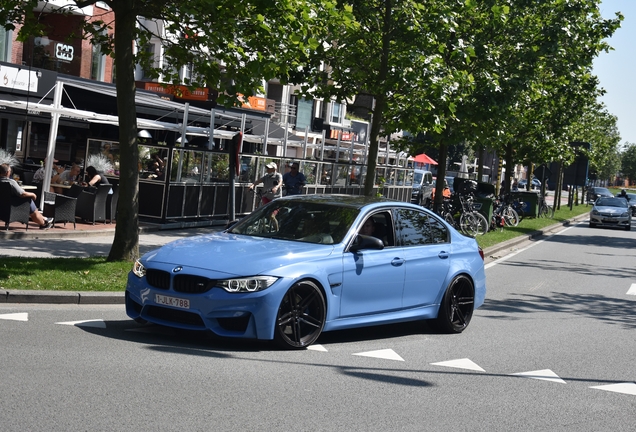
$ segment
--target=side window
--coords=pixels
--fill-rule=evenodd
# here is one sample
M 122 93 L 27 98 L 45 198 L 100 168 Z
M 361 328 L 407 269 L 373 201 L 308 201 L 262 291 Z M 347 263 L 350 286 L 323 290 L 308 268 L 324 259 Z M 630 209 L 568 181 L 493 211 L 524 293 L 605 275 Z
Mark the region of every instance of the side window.
M 386 211 L 382 211 L 374 214 L 367 219 L 365 221 L 361 227 L 359 233 L 373 236 L 382 240 L 386 247 L 395 246 L 395 238 L 392 221 L 390 213 Z
M 447 242 L 448 236 L 447 230 L 443 224 L 435 218 L 430 216 L 426 213 L 415 210 L 400 209 L 398 212 L 397 233 L 403 246 L 413 246 Z
M 436 218 L 432 216 L 428 216 L 428 223 L 430 232 L 431 242 L 434 243 L 447 243 L 449 240 L 449 235 L 448 230 L 442 222 Z

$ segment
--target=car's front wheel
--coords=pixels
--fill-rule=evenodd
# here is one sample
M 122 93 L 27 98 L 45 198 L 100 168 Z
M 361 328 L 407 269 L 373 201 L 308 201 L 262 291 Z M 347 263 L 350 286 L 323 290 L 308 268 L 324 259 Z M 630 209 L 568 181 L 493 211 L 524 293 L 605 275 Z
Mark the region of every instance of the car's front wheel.
M 435 326 L 441 331 L 447 333 L 461 333 L 468 325 L 472 317 L 474 306 L 474 287 L 472 282 L 466 275 L 459 275 L 449 285 L 443 297 L 437 319 L 435 321 Z
M 323 294 L 317 285 L 310 281 L 300 281 L 292 286 L 284 296 L 278 309 L 274 339 L 278 345 L 286 349 L 299 349 L 304 348 L 314 343 L 321 333 L 326 319 L 326 306 Z

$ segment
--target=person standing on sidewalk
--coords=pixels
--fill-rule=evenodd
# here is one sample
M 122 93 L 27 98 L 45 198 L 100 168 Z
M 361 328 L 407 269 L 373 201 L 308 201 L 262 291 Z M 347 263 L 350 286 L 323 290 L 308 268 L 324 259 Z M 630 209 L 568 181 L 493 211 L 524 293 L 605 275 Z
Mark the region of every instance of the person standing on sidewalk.
M 36 194 L 24 191 L 16 181 L 11 178 L 11 167 L 7 164 L 0 164 L 0 183 L 10 183 L 12 194 L 15 196 L 25 198 L 31 198 L 30 207 L 30 216 L 31 220 L 40 226 L 40 229 L 47 230 L 53 225 L 53 218 L 44 218 L 37 208 L 33 200 L 36 199 Z
M 301 193 L 302 189 L 306 183 L 306 179 L 303 173 L 299 171 L 299 165 L 297 162 L 293 162 L 290 168 L 290 172 L 283 174 L 283 182 L 285 187 L 286 195 L 297 195 Z

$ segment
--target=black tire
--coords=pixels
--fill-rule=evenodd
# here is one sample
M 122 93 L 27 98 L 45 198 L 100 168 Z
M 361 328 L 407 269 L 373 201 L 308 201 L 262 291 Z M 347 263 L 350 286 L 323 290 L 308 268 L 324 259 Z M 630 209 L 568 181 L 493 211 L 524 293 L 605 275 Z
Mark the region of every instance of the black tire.
M 589 222 L 589 227 L 592 228 L 596 228 L 596 224 L 591 222 Z
M 466 275 L 459 275 L 449 285 L 443 297 L 437 317 L 434 322 L 434 326 L 440 331 L 446 333 L 460 333 L 464 331 L 470 322 L 474 309 L 474 287 L 471 280 Z
M 326 319 L 326 305 L 322 292 L 315 283 L 308 281 L 302 281 L 293 285 L 287 292 L 282 300 L 277 314 L 274 340 L 279 346 L 285 349 L 302 349 L 314 343 L 321 333 Z
M 631 231 L 631 224 L 630 224 L 626 226 L 625 229 L 627 231 Z

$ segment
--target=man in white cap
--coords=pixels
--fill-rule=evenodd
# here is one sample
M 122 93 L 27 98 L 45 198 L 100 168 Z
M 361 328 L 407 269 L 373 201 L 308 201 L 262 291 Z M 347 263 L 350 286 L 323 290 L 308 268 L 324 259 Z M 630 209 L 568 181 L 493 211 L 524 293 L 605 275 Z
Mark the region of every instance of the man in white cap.
M 267 173 L 264 176 L 257 180 L 248 187 L 251 189 L 255 189 L 255 187 L 261 183 L 263 183 L 263 194 L 261 198 L 261 205 L 266 204 L 274 199 L 282 196 L 282 183 L 283 179 L 281 174 L 277 172 L 277 165 L 273 161 L 266 164 Z

